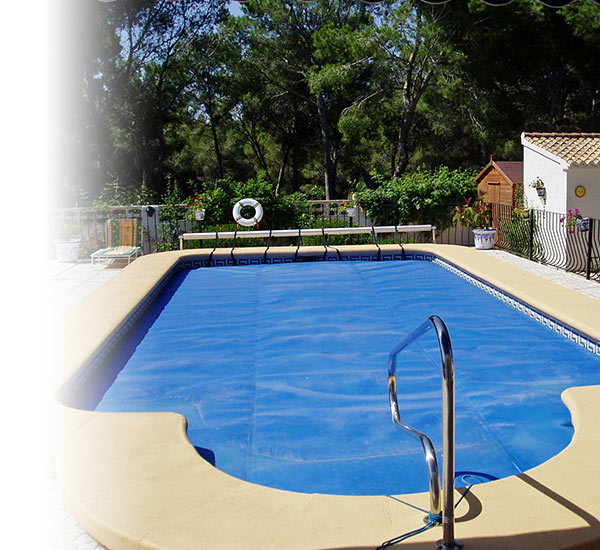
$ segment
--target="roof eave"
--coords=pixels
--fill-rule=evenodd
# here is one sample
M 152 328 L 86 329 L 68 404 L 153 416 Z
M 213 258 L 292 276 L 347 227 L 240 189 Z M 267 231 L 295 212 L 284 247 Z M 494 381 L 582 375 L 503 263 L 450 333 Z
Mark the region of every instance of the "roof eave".
M 526 133 L 522 131 L 521 137 L 521 141 L 522 145 L 527 147 L 536 152 L 556 162 L 565 170 L 569 169 L 571 165 L 562 158 L 558 156 L 539 146 L 532 143 L 526 139 Z

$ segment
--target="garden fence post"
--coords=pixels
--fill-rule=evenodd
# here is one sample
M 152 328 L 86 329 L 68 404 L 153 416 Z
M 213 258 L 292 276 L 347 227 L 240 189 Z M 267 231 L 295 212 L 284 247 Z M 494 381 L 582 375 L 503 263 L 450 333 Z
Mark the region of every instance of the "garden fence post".
M 529 261 L 533 260 L 533 243 L 534 221 L 534 209 L 531 209 L 529 221 L 529 236 L 528 251 Z
M 140 222 L 141 226 L 142 251 L 144 255 L 150 253 L 150 249 L 148 243 L 149 225 L 150 223 L 148 218 L 148 214 L 145 207 L 141 207 L 141 218 Z
M 586 279 L 590 279 L 591 272 L 592 250 L 592 240 L 594 232 L 594 219 L 590 217 L 589 221 L 588 232 L 587 252 L 586 273 Z

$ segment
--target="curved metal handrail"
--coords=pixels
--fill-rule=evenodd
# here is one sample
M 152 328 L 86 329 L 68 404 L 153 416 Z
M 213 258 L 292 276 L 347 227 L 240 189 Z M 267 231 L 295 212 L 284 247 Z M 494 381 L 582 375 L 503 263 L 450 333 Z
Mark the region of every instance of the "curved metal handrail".
M 438 315 L 433 315 L 428 318 L 390 351 L 388 362 L 388 394 L 392 418 L 395 424 L 413 436 L 419 439 L 424 449 L 429 478 L 430 496 L 430 516 L 441 516 L 440 490 L 440 479 L 438 463 L 434 447 L 430 439 L 424 434 L 402 422 L 397 399 L 396 380 L 396 364 L 397 355 L 409 345 L 433 327 L 436 331 L 442 363 L 443 387 L 443 466 L 444 480 L 443 533 L 443 539 L 437 543 L 436 548 L 449 550 L 462 547 L 461 542 L 454 539 L 454 489 L 455 465 L 454 461 L 455 431 L 454 390 L 454 367 L 453 354 L 448 330 L 443 320 Z

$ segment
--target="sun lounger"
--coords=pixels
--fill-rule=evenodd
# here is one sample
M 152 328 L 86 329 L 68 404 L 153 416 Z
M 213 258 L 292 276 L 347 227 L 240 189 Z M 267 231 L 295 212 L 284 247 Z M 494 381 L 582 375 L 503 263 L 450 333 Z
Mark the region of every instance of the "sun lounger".
M 106 221 L 106 241 L 108 246 L 95 252 L 91 256 L 92 266 L 111 264 L 115 261 L 121 259 L 127 260 L 127 264 L 142 254 L 142 249 L 140 245 L 141 237 L 140 219 L 112 219 Z

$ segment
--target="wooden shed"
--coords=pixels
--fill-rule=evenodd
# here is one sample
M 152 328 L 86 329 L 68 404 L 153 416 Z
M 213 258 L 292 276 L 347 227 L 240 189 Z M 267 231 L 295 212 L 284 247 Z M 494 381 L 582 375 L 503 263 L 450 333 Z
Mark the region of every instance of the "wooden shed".
M 519 161 L 496 161 L 490 158 L 490 161 L 476 177 L 475 179 L 478 184 L 478 190 L 480 194 L 484 194 L 485 200 L 489 203 L 506 205 L 511 206 L 515 206 L 515 199 L 518 195 L 517 191 L 520 185 L 522 194 L 523 178 L 523 162 Z

